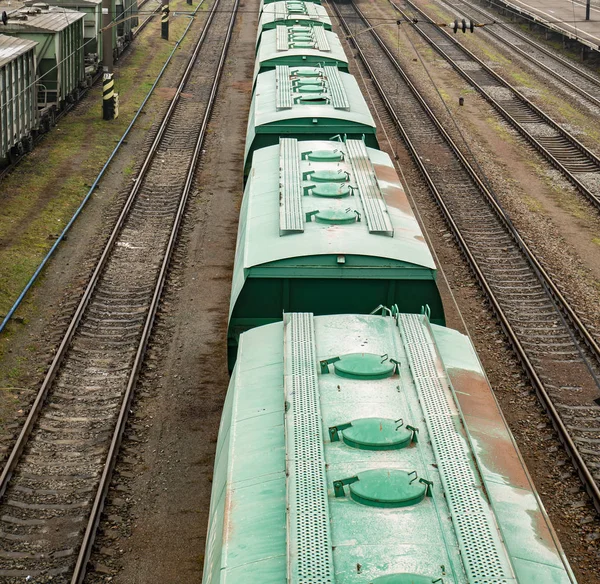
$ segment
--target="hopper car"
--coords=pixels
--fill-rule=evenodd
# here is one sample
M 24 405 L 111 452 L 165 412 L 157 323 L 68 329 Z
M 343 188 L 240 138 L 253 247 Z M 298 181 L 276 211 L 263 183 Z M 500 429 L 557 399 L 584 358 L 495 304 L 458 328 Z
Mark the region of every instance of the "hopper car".
M 0 78 L 2 85 L 0 100 L 0 164 L 10 163 L 32 148 L 35 136 L 49 130 L 55 123 L 57 117 L 67 104 L 74 103 L 92 83 L 95 75 L 99 72 L 102 52 L 102 0 L 50 0 L 49 3 L 33 3 L 29 1 L 23 6 L 8 13 L 6 22 L 0 29 Z M 137 26 L 137 0 L 113 0 L 115 19 L 124 20 L 112 29 L 113 53 L 115 60 L 133 38 L 132 28 Z
M 39 116 L 38 112 L 36 88 L 36 67 L 35 54 L 36 42 L 25 39 L 17 39 L 0 34 L 0 159 L 15 158 L 32 149 L 33 143 L 33 133 L 38 124 Z
M 390 158 L 378 150 L 374 124 L 354 79 L 334 66 L 280 62 L 270 49 L 261 55 L 259 43 L 245 157 L 246 186 L 241 209 L 232 288 L 228 337 L 230 364 L 237 353 L 218 435 L 202 584 L 481 584 L 576 584 L 576 580 L 506 424 L 469 338 L 444 326 L 444 312 L 435 282 L 435 267 Z M 299 27 L 307 24 L 288 16 L 288 3 L 264 4 L 259 33 L 284 54 L 286 34 L 268 31 L 278 26 Z
M 470 340 L 459 332 L 430 323 L 426 315 L 402 314 L 393 309 L 384 315 L 343 315 L 315 316 L 309 313 L 285 313 L 283 321 L 253 329 L 241 335 L 239 353 L 226 398 L 217 445 L 204 567 L 203 584 L 255 584 L 312 583 L 343 584 L 575 584 L 575 579 L 506 424 Z
M 230 307 L 228 346 L 230 369 L 235 357 L 239 334 L 249 328 L 280 320 L 283 312 L 311 311 L 317 314 L 350 313 L 369 313 L 375 306 L 397 304 L 402 312 L 418 312 L 427 304 L 433 323 L 444 324 L 443 308 L 437 284 L 435 263 L 410 206 L 407 197 L 389 156 L 379 150 L 367 147 L 361 139 L 347 138 L 343 141 L 301 141 L 291 138 L 280 138 L 279 144 L 256 150 L 241 207 Z
M 279 0 L 261 7 L 259 14 L 259 23 L 256 42 L 257 47 L 260 43 L 263 31 L 275 29 L 279 25 L 288 25 L 311 24 L 314 26 L 322 26 L 327 30 L 331 30 L 332 26 L 331 21 L 324 7 L 318 4 L 301 0 Z
M 245 149 L 245 175 L 250 171 L 254 151 L 260 148 L 277 144 L 280 136 L 301 139 L 328 139 L 336 135 L 362 139 L 368 147 L 378 148 L 375 123 L 354 76 L 341 71 L 336 66 L 292 67 L 278 64 L 274 70 L 261 73 L 257 77 L 250 110 Z
M 326 65 L 336 66 L 339 71 L 348 73 L 348 62 L 344 51 L 337 35 L 321 26 L 315 26 L 311 24 L 284 24 L 278 25 L 275 29 L 265 31 L 257 51 L 254 75 L 254 81 L 258 74 L 270 70 L 274 70 L 277 65 L 298 66 L 307 66 L 312 67 Z

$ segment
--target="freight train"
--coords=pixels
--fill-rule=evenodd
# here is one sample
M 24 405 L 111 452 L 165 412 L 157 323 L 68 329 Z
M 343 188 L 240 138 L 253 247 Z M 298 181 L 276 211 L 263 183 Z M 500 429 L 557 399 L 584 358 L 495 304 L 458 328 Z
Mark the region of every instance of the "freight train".
M 91 84 L 98 71 L 102 53 L 101 8 L 102 0 L 49 0 L 45 3 L 27 3 L 20 8 L 4 13 L 0 29 L 0 162 L 12 161 L 31 149 L 36 135 L 46 132 L 54 125 L 58 114 L 69 104 L 76 102 Z M 113 56 L 117 57 L 133 38 L 132 28 L 137 25 L 137 0 L 113 0 L 115 20 L 118 24 L 112 30 Z
M 245 155 L 246 185 L 241 209 L 230 306 L 228 344 L 233 371 L 225 403 L 217 442 L 203 577 L 203 584 L 477 584 L 575 584 L 575 579 L 506 424 L 469 338 L 445 326 L 441 299 L 435 283 L 435 265 L 389 156 L 378 150 L 373 121 L 330 31 L 324 44 L 324 16 L 300 1 L 265 3 L 260 18 L 254 86 Z

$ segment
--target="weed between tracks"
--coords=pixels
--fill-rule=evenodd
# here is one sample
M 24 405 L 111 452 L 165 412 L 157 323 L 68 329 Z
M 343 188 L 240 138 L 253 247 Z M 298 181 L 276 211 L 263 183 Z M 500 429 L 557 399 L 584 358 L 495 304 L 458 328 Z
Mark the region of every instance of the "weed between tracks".
M 110 122 L 101 120 L 101 83 L 93 88 L 75 110 L 69 113 L 36 149 L 10 176 L 0 183 L 0 316 L 5 315 L 82 200 L 149 90 L 177 40 L 189 22 L 187 16 L 171 17 L 170 28 L 170 41 L 160 40 L 160 20 L 157 16 L 140 35 L 115 69 L 115 80 L 120 102 L 118 119 Z M 2 415 L 13 400 L 10 396 L 28 358 L 11 359 L 11 364 L 4 363 L 4 358 L 12 336 L 22 325 L 35 316 L 43 306 L 39 300 L 28 300 L 21 305 L 17 315 L 0 339 L 0 426 L 9 415 Z M 158 92 L 147 105 L 147 110 L 157 110 L 171 94 Z M 129 177 L 133 172 L 135 152 L 122 153 L 130 159 L 124 162 L 122 174 Z M 152 116 L 142 116 L 138 122 L 138 130 L 147 131 L 152 123 Z M 189 11 L 189 7 L 184 0 L 171 1 L 171 13 L 176 10 Z M 190 42 L 187 36 L 182 45 Z

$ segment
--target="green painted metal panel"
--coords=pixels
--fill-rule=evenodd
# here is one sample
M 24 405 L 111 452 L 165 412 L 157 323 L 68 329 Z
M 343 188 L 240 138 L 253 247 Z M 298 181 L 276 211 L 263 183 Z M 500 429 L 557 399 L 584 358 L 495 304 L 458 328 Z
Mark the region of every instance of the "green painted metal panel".
M 249 173 L 253 154 L 257 149 L 278 143 L 281 137 L 308 139 L 318 138 L 327 140 L 336 135 L 346 135 L 350 138 L 360 139 L 364 137 L 367 146 L 378 148 L 375 124 L 365 100 L 355 79 L 352 75 L 342 72 L 334 76 L 327 76 L 324 68 L 289 67 L 289 82 L 285 84 L 291 88 L 287 94 L 293 105 L 280 106 L 284 90 L 282 86 L 283 72 L 267 71 L 258 75 L 250 111 L 245 149 L 245 173 Z M 299 81 L 302 73 L 314 70 L 320 72 L 319 83 L 323 84 L 323 95 L 328 103 L 301 103 L 307 96 L 301 92 Z M 336 107 L 334 99 L 338 94 L 348 101 L 348 107 Z
M 365 220 L 346 225 L 330 225 L 306 220 L 306 213 L 318 209 L 351 207 L 364 216 L 361 197 L 357 194 L 337 200 L 312 196 L 310 186 L 326 184 L 312 180 L 315 172 L 339 174 L 354 190 L 354 170 L 346 155 L 346 145 L 339 142 L 305 141 L 297 143 L 296 156 L 301 157 L 300 167 L 292 172 L 285 169 L 292 164 L 286 162 L 277 146 L 259 150 L 247 184 L 241 209 L 231 297 L 229 342 L 231 359 L 235 358 L 235 343 L 240 331 L 247 329 L 241 322 L 251 318 L 262 324 L 280 318 L 284 311 L 312 311 L 316 314 L 369 313 L 380 304 L 398 305 L 401 311 L 419 313 L 425 304 L 430 306 L 435 323 L 444 324 L 443 308 L 435 280 L 435 264 L 389 157 L 380 151 L 367 149 L 378 187 L 393 226 L 393 236 L 372 233 Z M 283 213 L 284 205 L 290 205 L 298 216 L 292 233 L 282 222 L 292 210 Z M 316 152 L 319 158 L 331 158 L 335 152 L 345 159 L 321 162 L 308 159 Z M 302 174 L 302 182 L 293 189 L 289 183 Z
M 322 316 L 286 315 L 285 331 L 281 322 L 249 331 L 241 337 L 240 352 L 226 404 L 221 434 L 216 463 L 204 582 L 257 583 L 290 581 L 306 548 L 295 539 L 317 537 L 310 530 L 322 525 L 323 537 L 330 537 L 333 562 L 332 584 L 432 582 L 440 578 L 447 584 L 501 584 L 575 583 L 557 542 L 549 536 L 551 528 L 512 441 L 502 438 L 510 435 L 500 413 L 486 402 L 495 403 L 470 342 L 462 334 L 430 324 L 425 316 L 402 315 L 398 318 L 361 315 Z M 316 459 L 326 466 L 328 520 L 321 524 L 296 522 L 304 515 L 293 482 L 285 483 L 285 469 L 303 460 L 293 445 L 285 449 L 285 433 L 289 437 L 299 430 L 305 439 L 322 441 L 323 450 Z M 364 450 L 333 439 L 327 429 L 338 426 L 341 434 L 351 421 L 368 419 L 399 420 L 418 428 L 418 439 L 411 447 L 380 451 Z M 362 351 L 393 358 L 399 365 L 391 378 L 364 380 L 337 376 L 332 358 Z M 297 376 L 317 391 L 318 403 L 302 401 L 312 421 L 296 419 L 282 404 L 302 394 L 292 383 Z M 419 489 L 410 506 L 398 506 L 399 491 L 410 485 L 416 471 Z M 320 581 L 322 554 L 306 564 L 316 571 L 298 582 Z M 298 335 L 293 329 L 311 322 L 313 333 Z M 482 433 L 484 414 L 476 409 L 485 408 L 488 434 Z M 255 453 L 264 451 L 264 474 Z M 298 509 L 294 518 L 285 516 L 286 509 Z M 225 487 L 220 476 L 226 474 Z
M 308 66 L 313 67 L 320 64 L 331 65 L 336 65 L 340 71 L 348 72 L 348 61 L 338 36 L 334 33 L 326 30 L 321 26 L 314 27 L 310 25 L 300 27 L 296 25 L 285 25 L 275 29 L 265 31 L 262 35 L 261 42 L 258 48 L 254 72 L 254 81 L 258 74 L 268 70 L 273 70 L 276 65 L 301 66 Z M 294 44 L 294 34 L 301 35 L 305 34 L 309 36 L 311 48 L 299 47 Z M 321 50 L 317 43 L 317 37 L 325 36 L 329 50 Z M 278 47 L 278 43 L 283 35 L 285 42 L 285 49 Z M 301 29 L 296 34 L 290 31 Z M 285 35 L 282 34 L 281 29 L 286 30 Z

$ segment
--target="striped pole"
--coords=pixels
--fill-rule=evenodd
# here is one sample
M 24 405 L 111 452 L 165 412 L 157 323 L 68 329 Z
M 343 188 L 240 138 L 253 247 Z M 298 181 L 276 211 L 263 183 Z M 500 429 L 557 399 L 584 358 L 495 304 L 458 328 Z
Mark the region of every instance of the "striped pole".
M 168 40 L 169 36 L 169 5 L 164 3 L 162 7 L 161 26 L 161 38 L 167 40 Z
M 103 78 L 103 120 L 111 120 L 115 118 L 115 98 L 114 83 L 113 72 L 109 73 L 104 73 Z

